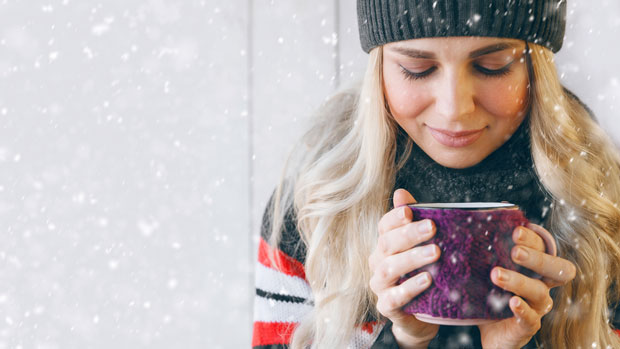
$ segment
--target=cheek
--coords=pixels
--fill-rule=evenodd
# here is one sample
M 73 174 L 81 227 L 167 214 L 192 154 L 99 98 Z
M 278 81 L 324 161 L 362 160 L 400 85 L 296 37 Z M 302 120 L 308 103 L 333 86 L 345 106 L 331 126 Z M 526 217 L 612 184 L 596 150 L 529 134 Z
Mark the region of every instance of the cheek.
M 498 81 L 497 83 L 489 84 L 484 87 L 485 91 L 482 95 L 487 97 L 482 102 L 485 109 L 496 116 L 504 118 L 509 118 L 517 116 L 523 110 L 527 104 L 528 93 L 527 86 L 527 80 L 524 76 L 517 79 L 512 79 L 509 81 Z
M 426 107 L 428 97 L 422 88 L 415 88 L 415 83 L 410 82 L 401 77 L 400 72 L 389 69 L 384 69 L 384 85 L 385 97 L 391 112 L 398 123 L 402 125 L 405 120 L 413 118 L 420 114 Z

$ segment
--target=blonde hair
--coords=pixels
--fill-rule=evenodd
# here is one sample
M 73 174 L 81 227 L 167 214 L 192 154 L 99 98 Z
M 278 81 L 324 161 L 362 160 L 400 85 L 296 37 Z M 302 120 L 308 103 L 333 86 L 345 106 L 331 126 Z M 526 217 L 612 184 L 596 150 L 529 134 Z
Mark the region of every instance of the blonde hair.
M 555 290 L 555 304 L 552 311 L 543 318 L 540 337 L 542 346 L 550 348 L 585 347 L 620 348 L 620 338 L 611 329 L 608 320 L 607 308 L 611 302 L 618 302 L 618 291 L 620 251 L 619 245 L 620 213 L 617 202 L 620 198 L 620 157 L 614 144 L 590 116 L 582 104 L 564 91 L 558 79 L 553 60 L 553 54 L 547 49 L 533 44 L 532 57 L 534 78 L 533 101 L 531 113 L 531 124 L 532 154 L 538 175 L 546 189 L 552 194 L 554 204 L 549 226 L 558 243 L 559 255 L 572 261 L 577 266 L 577 276 L 572 282 Z
M 278 246 L 286 214 L 294 209 L 301 241 L 306 246 L 305 272 L 313 293 L 313 310 L 301 322 L 293 334 L 291 348 L 337 348 L 346 347 L 355 327 L 370 318 L 383 319 L 376 309 L 376 296 L 368 287 L 371 274 L 367 260 L 376 245 L 378 221 L 388 209 L 396 174 L 409 156 L 412 142 L 408 140 L 403 153 L 396 154 L 397 126 L 386 107 L 383 89 L 382 64 L 382 46 L 370 51 L 367 68 L 360 88 L 345 89 L 332 96 L 318 111 L 314 124 L 290 155 L 270 207 L 271 232 L 270 245 Z M 532 151 L 536 169 L 544 186 L 555 199 L 549 228 L 558 240 L 559 255 L 576 263 L 578 274 L 569 285 L 558 288 L 553 310 L 543 318 L 540 336 L 542 346 L 556 348 L 592 345 L 620 347 L 620 341 L 610 329 L 606 312 L 608 302 L 617 300 L 618 294 L 610 286 L 620 280 L 619 270 L 611 268 L 620 264 L 619 235 L 620 213 L 616 203 L 620 197 L 620 158 L 613 144 L 580 103 L 565 93 L 557 77 L 551 52 L 542 46 L 531 44 L 534 83 L 531 110 Z

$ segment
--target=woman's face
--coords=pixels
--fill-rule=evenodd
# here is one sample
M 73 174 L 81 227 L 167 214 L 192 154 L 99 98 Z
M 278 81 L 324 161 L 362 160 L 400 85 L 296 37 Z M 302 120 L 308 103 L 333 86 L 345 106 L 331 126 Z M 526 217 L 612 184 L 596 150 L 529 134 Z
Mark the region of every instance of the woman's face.
M 413 141 L 434 160 L 441 165 L 452 168 L 465 168 L 477 164 L 508 140 L 525 117 L 528 94 L 528 73 L 524 55 L 525 43 L 519 40 L 481 37 L 451 37 L 447 38 L 428 38 L 394 42 L 383 46 L 383 73 L 384 93 L 392 115 Z

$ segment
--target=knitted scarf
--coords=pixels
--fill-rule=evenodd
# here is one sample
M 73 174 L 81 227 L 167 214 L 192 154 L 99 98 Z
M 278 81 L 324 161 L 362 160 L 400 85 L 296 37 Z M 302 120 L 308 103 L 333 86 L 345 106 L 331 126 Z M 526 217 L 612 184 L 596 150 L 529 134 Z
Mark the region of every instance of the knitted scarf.
M 520 206 L 529 220 L 538 224 L 544 223 L 548 216 L 551 199 L 542 186 L 535 172 L 531 152 L 528 117 L 521 124 L 509 140 L 479 163 L 471 167 L 463 169 L 454 169 L 445 167 L 437 163 L 414 143 L 412 151 L 405 165 L 397 174 L 395 188 L 402 188 L 408 190 L 419 203 L 444 202 L 495 202 L 506 201 Z M 408 135 L 400 126 L 397 144 L 397 152 L 402 152 Z

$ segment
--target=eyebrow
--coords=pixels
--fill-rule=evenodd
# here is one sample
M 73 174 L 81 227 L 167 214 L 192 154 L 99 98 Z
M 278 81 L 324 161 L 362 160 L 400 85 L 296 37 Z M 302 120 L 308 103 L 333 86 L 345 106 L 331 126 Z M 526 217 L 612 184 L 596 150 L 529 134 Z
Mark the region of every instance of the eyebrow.
M 515 43 L 498 43 L 494 44 L 480 48 L 469 53 L 469 58 L 471 59 L 479 57 L 488 54 L 513 48 L 511 49 L 519 48 L 519 45 Z M 399 53 L 413 58 L 428 59 L 435 59 L 436 57 L 435 53 L 432 52 L 419 50 L 405 47 L 397 46 L 393 46 L 391 50 Z

